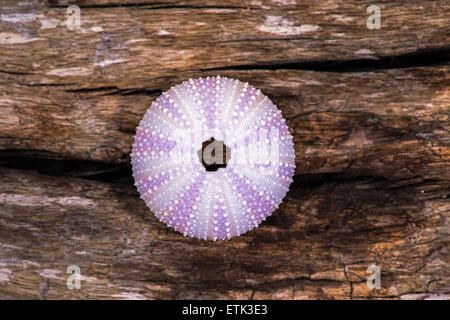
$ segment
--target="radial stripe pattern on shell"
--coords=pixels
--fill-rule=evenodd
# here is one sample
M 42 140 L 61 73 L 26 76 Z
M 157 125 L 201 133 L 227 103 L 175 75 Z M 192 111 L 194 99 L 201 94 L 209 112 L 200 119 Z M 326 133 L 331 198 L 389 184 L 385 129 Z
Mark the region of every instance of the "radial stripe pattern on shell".
M 219 76 L 188 80 L 171 88 L 155 100 L 137 127 L 131 155 L 133 175 L 137 189 L 145 203 L 160 221 L 187 236 L 208 240 L 226 239 L 240 235 L 256 227 L 276 210 L 289 189 L 295 169 L 295 157 L 292 137 L 280 110 L 260 91 L 247 83 L 234 79 Z M 229 159 L 224 166 L 215 171 L 207 171 L 199 158 L 202 144 L 210 138 L 223 142 L 230 151 Z

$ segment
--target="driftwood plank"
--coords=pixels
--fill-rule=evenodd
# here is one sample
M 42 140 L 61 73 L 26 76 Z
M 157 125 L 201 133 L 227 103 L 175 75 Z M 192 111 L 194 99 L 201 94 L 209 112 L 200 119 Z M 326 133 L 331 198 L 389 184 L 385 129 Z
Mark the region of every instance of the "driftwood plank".
M 223 71 L 219 74 L 250 82 L 270 96 L 283 112 L 293 133 L 297 158 L 297 173 L 347 172 L 348 174 L 392 177 L 410 177 L 420 175 L 424 177 L 450 177 L 448 166 L 450 159 L 449 111 L 450 99 L 448 66 L 341 73 L 288 70 Z M 0 148 L 4 150 L 15 149 L 48 151 L 61 158 L 75 158 L 118 163 L 128 163 L 134 131 L 145 111 L 160 92 L 148 92 L 133 88 L 105 88 L 98 90 L 77 90 L 56 86 L 44 86 L 10 85 L 1 83 Z M 174 78 L 164 84 L 163 90 L 185 79 Z
M 392 182 L 376 179 L 330 179 L 325 183 L 296 181 L 280 209 L 258 228 L 242 236 L 216 242 L 190 239 L 168 229 L 149 212 L 132 187 L 84 180 L 42 176 L 33 173 L 7 169 L 0 170 L 0 297 L 50 298 L 229 298 L 252 299 L 267 298 L 335 298 L 340 299 L 372 297 L 377 298 L 448 298 L 448 221 L 450 210 L 448 182 L 414 179 Z M 366 285 L 366 268 L 376 262 L 381 268 L 381 290 L 369 290 Z M 66 284 L 68 265 L 79 265 L 83 276 L 80 290 L 68 290 Z
M 450 40 L 450 28 L 448 24 L 450 16 L 446 1 L 426 1 L 418 7 L 416 1 L 385 1 L 379 4 L 383 15 L 382 29 L 369 30 L 365 24 L 369 14 L 365 11 L 372 2 L 350 1 L 340 4 L 330 1 L 307 1 L 285 7 L 282 3 L 291 1 L 267 1 L 252 9 L 244 5 L 238 8 L 222 7 L 216 2 L 204 2 L 204 7 L 180 7 L 167 5 L 160 8 L 140 6 L 89 7 L 81 8 L 81 28 L 70 31 L 66 26 L 67 16 L 65 7 L 48 8 L 43 1 L 29 0 L 19 7 L 16 0 L 6 0 L 0 10 L 2 17 L 0 21 L 0 53 L 3 72 L 27 74 L 27 83 L 65 84 L 76 83 L 87 88 L 101 87 L 114 85 L 120 87 L 146 87 L 161 82 L 167 77 L 184 75 L 189 76 L 193 71 L 225 67 L 371 59 L 408 54 L 443 48 Z M 84 3 L 94 5 L 94 1 Z

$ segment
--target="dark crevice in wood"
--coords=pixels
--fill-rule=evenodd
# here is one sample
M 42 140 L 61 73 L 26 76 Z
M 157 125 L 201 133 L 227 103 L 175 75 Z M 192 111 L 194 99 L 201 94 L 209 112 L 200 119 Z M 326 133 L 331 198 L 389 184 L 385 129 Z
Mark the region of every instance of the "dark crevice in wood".
M 29 84 L 25 83 L 21 83 L 21 85 L 23 85 L 27 87 L 60 87 L 76 85 L 76 83 L 33 83 Z
M 62 176 L 82 178 L 92 180 L 115 183 L 128 182 L 132 182 L 131 170 L 131 166 L 127 164 L 120 165 L 116 164 L 97 161 L 78 159 L 62 159 L 56 155 L 50 152 L 37 150 L 2 150 L 0 153 L 0 166 L 8 168 L 35 171 L 42 174 L 54 176 Z
M 123 164 L 117 164 L 97 161 L 78 159 L 62 159 L 50 152 L 35 150 L 2 150 L 0 153 L 0 166 L 5 168 L 35 171 L 41 174 L 53 176 L 64 176 L 117 184 L 133 184 L 132 171 L 131 164 L 127 163 Z M 381 176 L 353 175 L 346 172 L 330 172 L 328 173 L 298 174 L 293 177 L 293 182 L 290 189 L 298 191 L 306 188 L 309 189 L 325 186 L 345 185 L 357 183 L 370 185 L 370 189 L 389 189 L 414 185 L 424 184 L 437 181 L 430 179 L 424 179 L 419 176 L 403 179 L 389 180 Z
M 293 185 L 292 183 L 292 188 L 315 187 L 319 187 L 323 185 L 328 183 L 337 184 L 345 184 L 357 182 L 365 182 L 369 183 L 382 182 L 388 181 L 383 177 L 369 176 L 351 176 L 342 172 L 331 172 L 329 173 L 305 174 L 299 175 L 295 175 Z
M 72 89 L 64 90 L 65 92 L 76 93 L 85 93 L 100 92 L 107 91 L 104 95 L 121 95 L 125 96 L 130 95 L 143 95 L 141 94 L 150 95 L 155 95 L 162 94 L 162 90 L 157 89 L 153 90 L 150 90 L 142 88 L 135 88 L 121 89 L 115 86 L 107 86 L 109 87 L 86 88 Z
M 162 94 L 163 91 L 158 89 L 154 90 L 141 89 L 141 88 L 136 89 L 130 88 L 132 89 L 120 89 L 112 94 L 117 94 L 125 96 L 130 95 L 158 95 Z
M 139 7 L 148 6 L 152 4 L 150 3 L 133 3 L 115 4 L 111 4 L 89 5 L 84 5 L 81 3 L 76 2 L 53 0 L 45 0 L 46 4 L 51 7 L 67 7 L 70 5 L 76 5 L 80 7 L 81 8 L 110 8 L 131 7 Z M 166 3 L 162 3 L 160 4 L 164 4 Z M 152 3 L 155 4 L 157 3 Z
M 4 70 L 0 70 L 0 73 L 8 74 L 13 75 L 31 75 L 32 73 L 25 72 L 9 71 Z
M 81 8 L 88 9 L 120 8 L 122 7 L 131 8 L 135 8 L 152 10 L 173 9 L 219 9 L 217 10 L 226 9 L 240 9 L 257 10 L 258 8 L 243 6 L 231 6 L 191 5 L 182 5 L 172 4 L 169 2 L 164 2 L 156 3 L 158 2 L 138 3 L 129 3 L 117 4 L 111 3 L 95 5 L 90 4 L 88 5 L 84 5 L 81 3 L 66 3 L 62 3 L 56 0 L 47 0 L 46 2 L 48 6 L 53 7 L 66 7 L 72 4 L 77 5 Z
M 450 47 L 442 47 L 436 48 L 419 50 L 415 52 L 396 56 L 384 56 L 377 59 L 340 60 L 308 61 L 295 61 L 278 63 L 274 62 L 221 67 L 203 69 L 203 71 L 247 70 L 261 69 L 266 70 L 291 69 L 296 70 L 305 70 L 329 72 L 358 72 L 374 70 L 391 69 L 440 65 L 447 65 L 450 61 Z
M 14 150 L 10 149 L 0 151 L 0 166 L 13 169 L 28 170 L 35 171 L 42 174 L 54 176 L 61 176 L 74 177 L 103 182 L 118 183 L 125 183 L 132 182 L 132 172 L 130 163 L 123 164 L 119 164 L 80 159 L 62 159 L 56 155 L 50 152 L 37 150 Z M 325 183 L 332 183 L 337 184 L 350 183 L 356 181 L 386 181 L 381 177 L 357 176 L 346 176 L 345 173 L 322 173 L 318 174 L 312 174 L 298 175 L 294 176 L 294 182 L 291 188 L 314 187 L 318 187 Z
M 180 5 L 166 5 L 164 6 L 158 6 L 142 7 L 145 9 L 155 10 L 170 9 L 187 9 L 191 10 L 200 9 L 224 10 L 236 10 L 240 9 L 247 10 L 260 10 L 257 8 L 248 7 L 240 6 L 200 6 Z
M 76 93 L 84 93 L 97 92 L 114 90 L 116 91 L 120 91 L 120 89 L 118 87 L 114 86 L 109 86 L 105 87 L 88 88 L 70 89 L 64 90 L 65 92 Z

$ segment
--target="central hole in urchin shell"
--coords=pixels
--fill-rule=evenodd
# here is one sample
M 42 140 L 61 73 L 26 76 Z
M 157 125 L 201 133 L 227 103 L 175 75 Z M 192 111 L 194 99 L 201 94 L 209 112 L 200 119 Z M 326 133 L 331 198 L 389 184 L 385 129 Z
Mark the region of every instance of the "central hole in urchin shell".
M 200 163 L 204 166 L 206 171 L 216 171 L 220 168 L 225 168 L 231 157 L 231 149 L 225 145 L 223 141 L 219 141 L 212 137 L 209 139 L 204 141 L 201 148 L 197 152 Z

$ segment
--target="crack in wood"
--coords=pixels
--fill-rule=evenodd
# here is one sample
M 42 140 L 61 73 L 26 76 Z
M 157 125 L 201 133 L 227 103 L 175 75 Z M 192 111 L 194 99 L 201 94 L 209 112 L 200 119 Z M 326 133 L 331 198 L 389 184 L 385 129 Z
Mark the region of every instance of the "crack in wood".
M 307 61 L 289 61 L 280 63 L 274 62 L 269 62 L 257 64 L 226 66 L 201 69 L 203 71 L 247 70 L 280 70 L 284 69 L 289 70 L 306 70 L 326 72 L 361 72 L 375 70 L 380 70 L 427 66 L 447 65 L 450 61 L 450 47 L 442 47 L 438 48 L 419 50 L 414 52 L 396 56 L 381 56 L 370 59 L 348 60 L 329 60 Z M 293 39 L 283 39 L 288 41 Z

